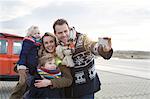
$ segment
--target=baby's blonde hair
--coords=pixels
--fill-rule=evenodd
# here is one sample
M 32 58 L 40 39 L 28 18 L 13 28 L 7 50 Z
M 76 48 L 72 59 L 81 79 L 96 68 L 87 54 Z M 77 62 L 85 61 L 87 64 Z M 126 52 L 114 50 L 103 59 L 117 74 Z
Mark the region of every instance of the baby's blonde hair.
M 27 36 L 33 36 L 34 33 L 40 33 L 40 31 L 38 27 L 39 26 L 36 26 L 32 25 L 32 26 L 28 28 L 27 33 L 26 37 Z

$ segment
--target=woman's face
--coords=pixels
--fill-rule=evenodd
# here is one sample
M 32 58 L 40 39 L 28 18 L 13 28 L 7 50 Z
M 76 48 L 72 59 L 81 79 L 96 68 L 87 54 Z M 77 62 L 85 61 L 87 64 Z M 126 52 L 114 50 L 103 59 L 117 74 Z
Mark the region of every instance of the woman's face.
M 45 36 L 43 39 L 43 44 L 45 48 L 45 50 L 49 52 L 49 53 L 53 53 L 54 52 L 56 47 L 55 43 L 55 39 L 53 37 L 49 36 Z

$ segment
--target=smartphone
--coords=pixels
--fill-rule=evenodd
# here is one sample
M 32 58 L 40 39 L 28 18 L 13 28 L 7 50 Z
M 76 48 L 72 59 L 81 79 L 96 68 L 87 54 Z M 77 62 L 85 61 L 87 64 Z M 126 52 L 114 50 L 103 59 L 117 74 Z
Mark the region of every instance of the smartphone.
M 104 48 L 104 46 L 108 46 L 108 42 L 109 38 L 107 37 L 99 37 L 98 40 L 98 44 L 102 45 Z

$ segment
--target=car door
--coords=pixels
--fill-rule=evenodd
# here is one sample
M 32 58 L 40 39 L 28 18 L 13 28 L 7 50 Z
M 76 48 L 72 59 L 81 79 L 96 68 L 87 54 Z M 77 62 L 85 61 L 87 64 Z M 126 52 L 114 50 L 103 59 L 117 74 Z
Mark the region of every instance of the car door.
M 20 38 L 16 39 L 12 39 L 12 47 L 11 56 L 12 54 L 10 64 L 11 65 L 10 68 L 10 72 L 11 74 L 9 75 L 16 75 L 16 73 L 14 71 L 14 67 L 19 59 L 20 51 L 21 53 L 22 43 L 22 39 L 18 39 Z
M 5 38 L 0 38 L 0 75 L 9 75 L 10 73 L 10 61 L 11 57 L 10 50 L 10 43 L 9 39 Z

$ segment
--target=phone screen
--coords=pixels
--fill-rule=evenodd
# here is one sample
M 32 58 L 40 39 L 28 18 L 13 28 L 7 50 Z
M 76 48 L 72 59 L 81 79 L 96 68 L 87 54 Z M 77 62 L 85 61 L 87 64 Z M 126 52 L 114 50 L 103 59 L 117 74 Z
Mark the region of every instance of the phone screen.
M 103 46 L 107 46 L 108 44 L 108 38 L 104 37 L 106 38 L 98 38 L 98 43 Z

